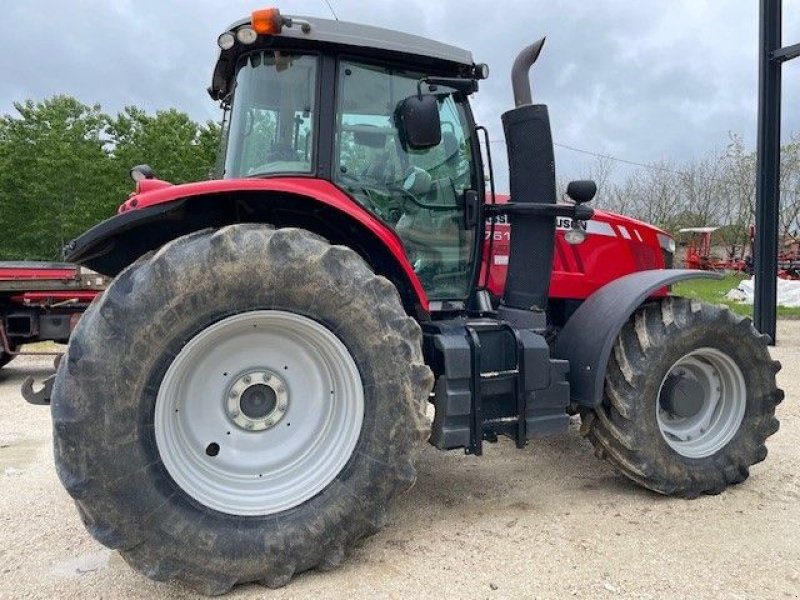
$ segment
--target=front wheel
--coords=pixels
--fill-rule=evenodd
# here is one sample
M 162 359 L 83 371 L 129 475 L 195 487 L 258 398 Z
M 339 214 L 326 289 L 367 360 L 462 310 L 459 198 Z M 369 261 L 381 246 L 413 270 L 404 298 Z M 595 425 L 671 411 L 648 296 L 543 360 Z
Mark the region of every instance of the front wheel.
M 285 584 L 295 572 L 336 566 L 353 543 L 383 526 L 388 501 L 415 481 L 411 453 L 424 417 L 423 406 L 433 379 L 421 356 L 421 330 L 405 313 L 393 284 L 375 274 L 355 252 L 300 229 L 275 229 L 260 225 L 237 225 L 188 235 L 143 258 L 122 273 L 80 321 L 58 373 L 52 403 L 57 471 L 91 533 L 102 543 L 118 550 L 129 564 L 154 579 L 179 579 L 207 594 L 223 593 L 237 583 L 257 581 L 272 587 Z
M 686 299 L 669 297 L 641 307 L 623 328 L 616 341 L 606 374 L 603 404 L 596 409 L 582 411 L 582 431 L 592 443 L 598 456 L 607 460 L 621 473 L 644 486 L 660 493 L 688 497 L 719 493 L 729 485 L 748 478 L 750 466 L 763 460 L 767 454 L 765 440 L 779 429 L 774 409 L 784 396 L 776 386 L 775 374 L 781 365 L 769 357 L 765 337 L 758 334 L 748 319 L 735 315 L 723 307 L 713 306 Z

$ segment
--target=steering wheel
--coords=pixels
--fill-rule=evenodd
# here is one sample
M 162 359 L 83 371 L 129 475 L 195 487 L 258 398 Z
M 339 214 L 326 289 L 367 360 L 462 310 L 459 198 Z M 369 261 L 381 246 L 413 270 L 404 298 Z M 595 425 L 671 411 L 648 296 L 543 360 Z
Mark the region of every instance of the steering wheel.
M 340 171 L 339 175 L 340 179 L 348 185 L 359 190 L 364 193 L 360 197 L 365 199 L 365 204 L 369 203 L 366 208 L 380 217 L 381 219 L 386 220 L 388 215 L 384 214 L 388 211 L 391 214 L 391 208 L 387 209 L 378 204 L 373 197 L 373 194 L 385 194 L 387 188 L 381 188 L 371 185 L 360 178 L 350 174 L 344 171 Z

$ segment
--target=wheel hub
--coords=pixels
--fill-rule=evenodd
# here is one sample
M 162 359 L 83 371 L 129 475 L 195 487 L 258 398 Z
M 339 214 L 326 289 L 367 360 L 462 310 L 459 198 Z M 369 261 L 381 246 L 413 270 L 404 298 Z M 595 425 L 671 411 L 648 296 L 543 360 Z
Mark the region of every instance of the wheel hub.
M 205 506 L 224 513 L 250 516 L 274 514 L 299 505 L 323 490 L 347 464 L 359 440 L 364 414 L 364 392 L 358 367 L 345 344 L 323 324 L 305 316 L 281 310 L 257 310 L 229 316 L 203 329 L 184 345 L 167 370 L 159 388 L 154 415 L 154 432 L 159 455 L 172 479 L 185 492 Z
M 688 458 L 704 458 L 718 451 L 734 437 L 742 421 L 746 405 L 747 390 L 742 371 L 731 356 L 716 348 L 702 347 L 689 352 L 673 364 L 662 381 L 656 405 L 657 424 L 664 439 L 676 452 Z
M 663 385 L 659 400 L 662 409 L 675 416 L 684 418 L 691 417 L 699 413 L 704 403 L 704 389 L 702 384 L 684 370 L 669 374 Z
M 285 382 L 276 374 L 266 370 L 254 370 L 241 375 L 232 382 L 226 395 L 225 402 L 226 413 L 236 426 L 247 431 L 263 431 L 275 426 L 287 412 L 289 405 L 288 389 Z

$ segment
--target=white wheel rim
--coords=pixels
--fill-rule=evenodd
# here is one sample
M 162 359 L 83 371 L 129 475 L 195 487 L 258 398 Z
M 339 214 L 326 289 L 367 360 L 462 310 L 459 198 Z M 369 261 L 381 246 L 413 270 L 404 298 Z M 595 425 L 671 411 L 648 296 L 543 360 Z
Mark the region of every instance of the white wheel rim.
M 277 513 L 299 505 L 323 490 L 347 464 L 359 439 L 364 415 L 364 394 L 360 373 L 348 349 L 327 327 L 307 317 L 279 310 L 261 310 L 234 315 L 207 327 L 186 344 L 168 368 L 157 394 L 154 417 L 155 438 L 160 456 L 172 479 L 190 496 L 207 507 L 228 514 L 253 516 Z M 233 408 L 238 403 L 232 398 L 258 383 L 273 387 L 273 411 L 265 416 L 253 410 L 253 404 L 242 404 L 254 418 L 242 418 Z M 266 388 L 254 388 L 250 398 L 258 397 Z
M 746 406 L 747 390 L 743 373 L 735 361 L 727 354 L 715 348 L 703 347 L 686 354 L 673 364 L 661 382 L 656 403 L 656 417 L 661 434 L 670 447 L 683 456 L 698 459 L 710 456 L 722 449 L 737 433 L 744 417 Z M 682 417 L 672 414 L 661 405 L 661 394 L 670 375 L 693 378 L 698 390 L 702 390 L 698 411 L 694 414 Z

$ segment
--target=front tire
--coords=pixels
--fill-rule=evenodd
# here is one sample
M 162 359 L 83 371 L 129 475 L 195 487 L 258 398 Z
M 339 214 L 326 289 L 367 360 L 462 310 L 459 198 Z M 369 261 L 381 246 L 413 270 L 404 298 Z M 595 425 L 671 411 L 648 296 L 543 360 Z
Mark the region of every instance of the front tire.
M 123 271 L 80 321 L 58 373 L 52 403 L 57 471 L 92 536 L 119 552 L 130 565 L 156 580 L 179 579 L 206 594 L 222 594 L 238 583 L 257 581 L 271 587 L 281 586 L 299 571 L 337 566 L 355 541 L 378 530 L 385 522 L 388 501 L 415 481 L 411 450 L 424 424 L 424 402 L 433 379 L 421 356 L 421 333 L 417 323 L 406 315 L 392 283 L 374 274 L 356 253 L 301 229 L 275 229 L 260 225 L 238 225 L 181 237 Z
M 619 334 L 607 369 L 603 403 L 595 410 L 582 410 L 582 432 L 592 443 L 598 456 L 606 460 L 625 476 L 656 492 L 690 498 L 705 494 L 718 494 L 728 486 L 745 480 L 749 475 L 749 467 L 765 459 L 767 452 L 765 440 L 779 429 L 774 407 L 783 399 L 783 392 L 776 387 L 775 374 L 781 365 L 768 354 L 766 336 L 759 335 L 748 319 L 734 314 L 725 308 L 682 298 L 668 298 L 644 305 L 634 314 Z

